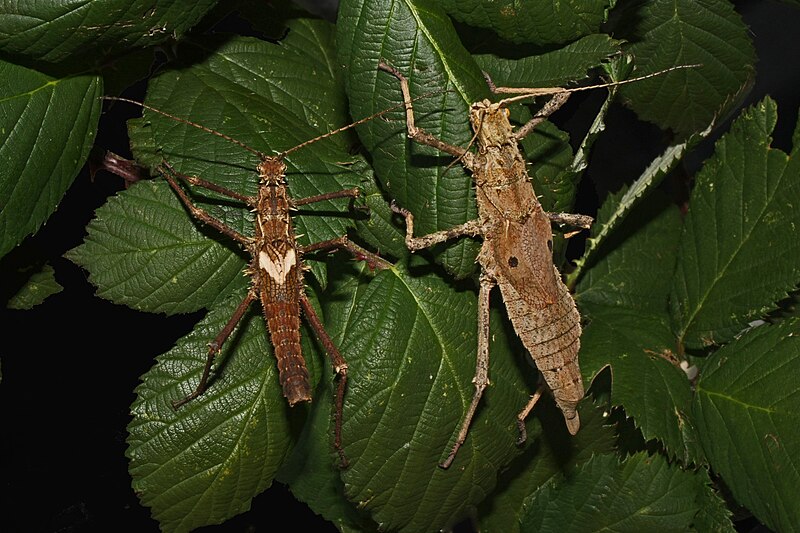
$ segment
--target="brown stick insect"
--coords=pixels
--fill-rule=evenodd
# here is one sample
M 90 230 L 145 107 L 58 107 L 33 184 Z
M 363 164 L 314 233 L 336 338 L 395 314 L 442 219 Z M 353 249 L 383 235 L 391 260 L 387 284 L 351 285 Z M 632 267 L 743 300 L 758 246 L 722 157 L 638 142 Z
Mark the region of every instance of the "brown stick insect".
M 580 316 L 573 299 L 552 260 L 553 242 L 551 222 L 587 229 L 592 222 L 591 216 L 545 213 L 532 186 L 518 143 L 540 123 L 564 104 L 575 89 L 530 89 L 496 88 L 487 77 L 492 92 L 521 94 L 495 103 L 486 100 L 472 104 L 469 116 L 477 146 L 476 152 L 446 143 L 416 126 L 408 81 L 401 72 L 382 62 L 379 68 L 393 75 L 399 80 L 406 113 L 407 134 L 410 139 L 454 156 L 471 172 L 476 188 L 478 218 L 448 229 L 419 237 L 414 236 L 414 216 L 407 210 L 393 205 L 393 210 L 404 217 L 406 224 L 406 244 L 409 250 L 416 251 L 461 236 L 482 237 L 483 241 L 477 260 L 481 267 L 478 301 L 478 344 L 473 396 L 452 449 L 440 466 L 448 469 L 466 438 L 470 424 L 484 391 L 488 384 L 490 291 L 499 285 L 513 327 L 534 360 L 564 417 L 568 431 L 574 436 L 581 426 L 576 407 L 585 394 L 578 359 L 581 331 Z M 509 121 L 506 106 L 513 101 L 545 94 L 553 95 L 536 116 L 515 131 Z M 526 440 L 524 421 L 541 396 L 545 386 L 540 386 L 517 416 L 520 444 Z M 583 90 L 606 86 L 597 85 L 576 89 Z
M 252 281 L 246 295 L 223 328 L 209 344 L 207 359 L 199 382 L 191 393 L 173 402 L 173 407 L 177 409 L 203 394 L 209 385 L 214 359 L 253 301 L 260 300 L 276 359 L 283 393 L 290 406 L 312 400 L 308 369 L 301 350 L 300 337 L 300 309 L 329 356 L 338 381 L 335 402 L 335 430 L 334 443 L 343 468 L 348 464 L 341 445 L 342 409 L 347 380 L 347 363 L 328 334 L 304 290 L 303 273 L 305 269 L 303 256 L 313 252 L 337 249 L 346 250 L 359 260 L 365 260 L 372 269 L 383 269 L 392 265 L 352 242 L 345 236 L 304 246 L 297 243 L 290 212 L 298 207 L 321 201 L 341 198 L 356 199 L 360 194 L 358 187 L 296 199 L 290 197 L 287 189 L 285 157 L 313 143 L 341 132 L 386 113 L 388 109 L 356 122 L 311 139 L 274 155 L 267 155 L 227 135 L 136 101 L 123 98 L 103 97 L 106 99 L 127 102 L 220 137 L 256 155 L 260 160 L 257 166 L 259 185 L 257 194 L 253 196 L 244 195 L 198 177 L 180 174 L 165 159 L 157 168 L 193 217 L 241 245 L 252 257 L 245 271 Z M 242 234 L 196 205 L 177 180 L 191 186 L 203 188 L 240 202 L 255 212 L 253 236 Z

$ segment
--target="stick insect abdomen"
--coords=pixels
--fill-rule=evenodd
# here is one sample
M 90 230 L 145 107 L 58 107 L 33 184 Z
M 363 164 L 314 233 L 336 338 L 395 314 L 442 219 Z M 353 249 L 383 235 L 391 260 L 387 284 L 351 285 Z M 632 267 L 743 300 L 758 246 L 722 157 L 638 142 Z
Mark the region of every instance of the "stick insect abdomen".
M 284 301 L 266 302 L 262 299 L 262 305 L 277 363 L 282 390 L 290 406 L 302 401 L 311 401 L 311 390 L 308 370 L 302 352 L 299 333 L 300 321 L 299 296 L 295 292 L 293 301 L 290 295 L 286 295 L 286 299 L 279 298 Z
M 258 272 L 257 280 L 262 307 L 274 350 L 284 395 L 290 406 L 300 402 L 311 400 L 311 389 L 307 367 L 302 352 L 300 340 L 300 292 L 303 286 L 301 261 L 289 212 L 290 207 L 284 176 L 285 166 L 282 161 L 267 159 L 259 168 L 261 184 L 257 201 L 256 242 L 262 243 L 255 256 L 254 265 Z
M 576 409 L 577 405 L 584 395 L 584 389 L 578 361 L 581 331 L 580 316 L 573 300 L 556 269 L 552 267 L 556 276 L 558 291 L 558 296 L 555 302 L 540 309 L 534 309 L 530 302 L 526 302 L 514 284 L 498 282 L 508 314 L 516 332 L 533 358 L 537 367 L 542 374 L 555 399 L 556 403 L 563 414 L 568 431 L 574 435 L 580 429 L 580 422 Z
M 534 244 L 546 240 L 550 234 L 550 222 L 540 209 L 535 209 L 522 223 L 510 220 L 495 225 L 489 237 L 495 241 L 494 246 L 485 244 L 478 259 L 485 271 L 491 274 L 501 291 L 508 315 L 517 334 L 530 354 L 552 392 L 556 402 L 563 414 L 569 432 L 575 435 L 581 426 L 575 407 L 585 395 L 578 360 L 581 333 L 580 316 L 571 295 L 553 264 L 549 247 Z M 547 235 L 537 240 L 531 234 Z

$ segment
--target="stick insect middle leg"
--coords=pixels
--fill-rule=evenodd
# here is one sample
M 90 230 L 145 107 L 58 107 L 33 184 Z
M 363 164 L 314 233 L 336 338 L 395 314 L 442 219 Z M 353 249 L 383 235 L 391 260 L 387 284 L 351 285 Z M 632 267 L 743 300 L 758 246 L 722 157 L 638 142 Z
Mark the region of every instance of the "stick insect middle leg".
M 463 417 L 457 437 L 448 455 L 439 465 L 443 469 L 449 468 L 466 439 L 470 426 L 485 389 L 488 385 L 490 293 L 496 282 L 493 277 L 484 271 L 480 278 L 478 322 L 478 341 L 475 374 L 473 380 L 475 389 L 469 406 Z M 392 203 L 391 210 L 404 217 L 406 225 L 406 245 L 409 250 L 420 250 L 451 239 L 463 236 L 485 236 L 487 230 L 480 219 L 471 220 L 463 224 L 419 237 L 414 237 L 414 217 L 409 211 Z M 462 161 L 467 168 L 471 168 L 473 164 L 473 156 L 463 148 L 451 145 L 415 126 L 412 102 L 407 80 L 399 71 L 381 62 L 379 68 L 394 75 L 400 82 L 406 113 L 407 130 L 409 138 L 422 144 L 428 145 L 455 156 Z
M 439 466 L 444 469 L 449 468 L 462 444 L 465 442 L 470 425 L 485 389 L 489 384 L 488 372 L 489 366 L 490 312 L 490 292 L 496 285 L 496 281 L 488 274 L 482 273 L 480 280 L 480 285 L 478 301 L 478 344 L 475 375 L 473 379 L 473 383 L 475 388 L 471 402 L 463 417 L 462 424 L 455 442 L 447 457 Z
M 448 469 L 466 439 L 469 428 L 483 393 L 489 382 L 488 374 L 489 358 L 490 292 L 496 285 L 496 280 L 483 271 L 480 278 L 478 320 L 478 341 L 475 376 L 472 381 L 475 387 L 471 402 L 463 418 L 460 429 L 455 442 L 448 455 L 439 465 L 443 469 Z M 413 215 L 407 210 L 399 207 L 392 203 L 392 210 L 404 217 L 406 224 L 406 243 L 408 248 L 413 251 L 429 247 L 453 238 L 466 235 L 474 236 L 483 234 L 483 227 L 478 219 L 446 230 L 433 233 L 420 237 L 413 237 Z

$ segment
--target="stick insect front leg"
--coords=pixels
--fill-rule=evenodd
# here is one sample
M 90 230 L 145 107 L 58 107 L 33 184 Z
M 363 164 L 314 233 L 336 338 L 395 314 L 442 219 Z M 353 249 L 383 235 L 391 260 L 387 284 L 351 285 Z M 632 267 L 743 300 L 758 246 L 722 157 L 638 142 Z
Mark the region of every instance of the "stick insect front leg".
M 466 151 L 464 148 L 450 144 L 432 135 L 415 125 L 415 121 L 411 97 L 407 78 L 403 74 L 393 67 L 385 63 L 380 62 L 378 68 L 393 75 L 400 81 L 406 116 L 407 131 L 409 138 L 420 143 L 439 149 L 439 150 L 452 155 L 462 160 L 467 167 L 471 166 L 473 161 L 472 154 Z
M 214 217 L 204 210 L 195 205 L 180 185 L 175 181 L 175 177 L 194 185 L 211 190 L 220 194 L 239 200 L 252 207 L 255 203 L 255 198 L 245 196 L 194 176 L 189 176 L 179 173 L 164 160 L 159 167 L 159 170 L 194 218 L 214 228 L 221 233 L 248 248 L 253 243 L 253 239 L 245 236 Z
M 405 108 L 408 137 L 417 142 L 433 147 L 450 154 L 463 161 L 466 168 L 471 168 L 473 161 L 473 156 L 463 148 L 448 143 L 433 136 L 415 125 L 413 106 L 407 78 L 395 68 L 381 61 L 378 68 L 393 75 L 399 80 Z M 394 212 L 403 216 L 406 222 L 406 237 L 405 241 L 408 249 L 413 251 L 423 249 L 456 237 L 484 235 L 485 231 L 482 222 L 476 219 L 457 226 L 420 237 L 413 237 L 413 216 L 408 210 L 398 207 L 393 202 L 391 207 Z

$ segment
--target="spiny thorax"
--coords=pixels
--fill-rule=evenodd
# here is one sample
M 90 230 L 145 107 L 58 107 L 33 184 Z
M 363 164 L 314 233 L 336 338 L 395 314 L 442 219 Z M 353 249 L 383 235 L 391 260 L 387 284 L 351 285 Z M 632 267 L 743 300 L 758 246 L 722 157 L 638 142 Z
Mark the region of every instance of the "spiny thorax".
M 257 199 L 255 233 L 255 249 L 253 269 L 258 272 L 255 281 L 259 286 L 259 294 L 278 365 L 280 382 L 289 404 L 311 400 L 311 391 L 308 371 L 302 353 L 300 341 L 300 319 L 299 296 L 302 289 L 302 265 L 299 251 L 297 247 L 289 211 L 290 207 L 284 176 L 285 164 L 276 158 L 267 158 L 258 166 L 261 182 Z
M 533 211 L 542 211 L 531 184 L 527 172 L 525 161 L 513 136 L 513 129 L 508 118 L 508 110 L 486 101 L 473 104 L 471 115 L 471 122 L 476 129 L 479 152 L 475 158 L 472 170 L 477 188 L 477 198 L 480 213 L 492 212 L 505 219 L 521 221 Z

